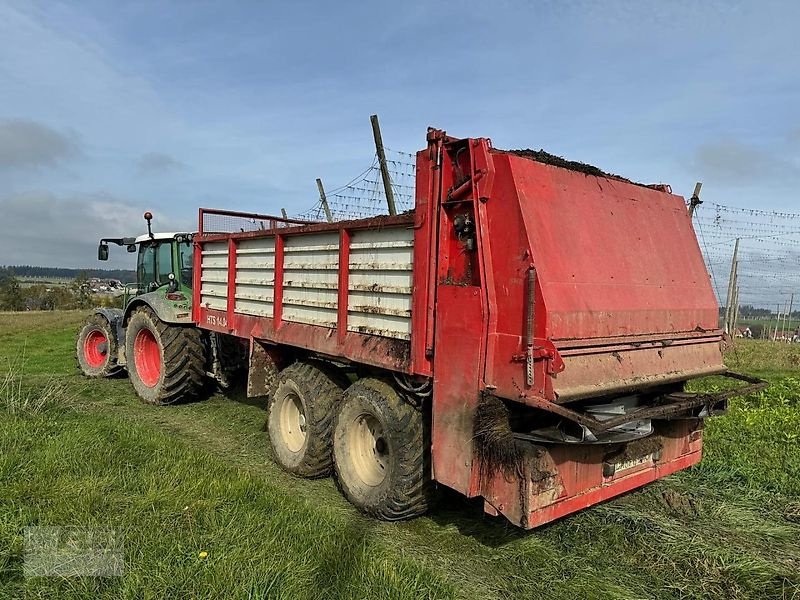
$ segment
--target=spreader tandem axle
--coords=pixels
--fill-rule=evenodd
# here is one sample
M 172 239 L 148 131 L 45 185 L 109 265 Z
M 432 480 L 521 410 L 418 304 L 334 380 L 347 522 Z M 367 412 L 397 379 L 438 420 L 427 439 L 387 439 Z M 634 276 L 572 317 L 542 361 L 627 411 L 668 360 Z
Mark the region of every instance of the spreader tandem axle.
M 730 395 L 756 391 L 764 382 L 728 372 L 722 360 L 718 307 L 683 199 L 664 185 L 642 185 L 540 152 L 496 150 L 487 139 L 455 139 L 431 128 L 426 149 L 417 154 L 416 208 L 406 214 L 332 223 L 308 223 L 269 216 L 200 209 L 199 232 L 109 241 L 140 245 L 139 284 L 123 312 L 97 311 L 77 339 L 83 373 L 105 376 L 126 365 L 138 393 L 149 402 L 164 403 L 196 397 L 209 377 L 222 381 L 239 363 L 248 368 L 247 395 L 267 398 L 268 432 L 275 459 L 285 470 L 303 477 L 336 476 L 348 500 L 368 514 L 391 521 L 420 515 L 430 506 L 434 482 L 482 500 L 486 512 L 530 529 L 698 463 L 701 457 L 703 418 L 722 412 Z M 741 380 L 737 388 L 714 394 L 688 393 L 684 386 L 690 379 L 719 374 Z M 240 347 L 250 354 L 222 350 Z

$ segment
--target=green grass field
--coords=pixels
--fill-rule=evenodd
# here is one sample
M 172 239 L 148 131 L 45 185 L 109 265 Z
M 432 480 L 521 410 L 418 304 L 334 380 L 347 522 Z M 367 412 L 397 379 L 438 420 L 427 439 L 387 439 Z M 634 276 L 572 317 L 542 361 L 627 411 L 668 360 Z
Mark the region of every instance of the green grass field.
M 379 523 L 362 516 L 340 495 L 331 479 L 308 481 L 291 478 L 271 462 L 262 403 L 248 401 L 240 391 L 195 404 L 158 408 L 139 403 L 127 379 L 85 380 L 78 375 L 74 359 L 74 338 L 82 313 L 0 314 L 0 598 L 616 598 L 800 598 L 800 348 L 759 342 L 740 342 L 727 358 L 731 367 L 764 376 L 774 383 L 768 392 L 734 401 L 729 414 L 708 421 L 705 458 L 700 466 L 532 532 L 521 532 L 500 519 L 483 516 L 481 507 L 448 494 L 429 516 L 400 524 Z M 121 578 L 24 578 L 22 529 L 31 525 L 113 527 L 124 536 L 125 572 Z

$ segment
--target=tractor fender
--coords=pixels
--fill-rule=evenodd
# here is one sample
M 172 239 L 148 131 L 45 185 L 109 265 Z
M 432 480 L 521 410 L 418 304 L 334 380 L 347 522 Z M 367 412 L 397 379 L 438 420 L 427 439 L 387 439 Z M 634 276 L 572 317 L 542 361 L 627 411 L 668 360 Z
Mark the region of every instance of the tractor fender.
M 124 313 L 122 309 L 114 308 L 99 307 L 94 309 L 94 314 L 100 315 L 106 319 L 114 332 L 118 346 L 124 346 L 125 342 Z
M 187 308 L 178 309 L 172 304 L 168 302 L 155 291 L 135 297 L 127 306 L 124 311 L 123 326 L 126 326 L 133 312 L 138 308 L 144 306 L 149 307 L 162 322 L 171 324 L 182 325 L 195 325 L 191 317 L 191 310 Z

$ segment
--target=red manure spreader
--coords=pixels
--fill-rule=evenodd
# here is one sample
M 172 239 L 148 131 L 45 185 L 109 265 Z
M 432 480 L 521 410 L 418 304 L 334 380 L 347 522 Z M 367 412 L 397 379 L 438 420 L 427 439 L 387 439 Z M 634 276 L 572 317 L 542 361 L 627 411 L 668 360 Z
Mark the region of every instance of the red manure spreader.
M 418 516 L 429 508 L 436 483 L 482 501 L 486 512 L 530 529 L 689 467 L 701 460 L 704 418 L 724 412 L 728 398 L 763 388 L 762 381 L 729 372 L 723 363 L 717 304 L 684 200 L 664 185 L 643 185 L 541 152 L 496 150 L 487 138 L 457 139 L 431 128 L 425 149 L 417 153 L 415 209 L 404 214 L 330 223 L 310 223 L 269 216 L 200 209 L 199 232 L 107 241 L 140 248 L 139 282 L 122 311 L 97 311 L 80 334 L 77 347 L 86 374 L 100 376 L 126 368 L 140 396 L 158 405 L 198 396 L 210 376 L 224 383 L 238 365 L 248 368 L 247 395 L 267 397 L 269 437 L 277 463 L 302 478 L 334 474 L 348 500 L 367 513 L 387 521 Z M 742 383 L 712 395 L 685 391 L 689 379 L 722 374 Z

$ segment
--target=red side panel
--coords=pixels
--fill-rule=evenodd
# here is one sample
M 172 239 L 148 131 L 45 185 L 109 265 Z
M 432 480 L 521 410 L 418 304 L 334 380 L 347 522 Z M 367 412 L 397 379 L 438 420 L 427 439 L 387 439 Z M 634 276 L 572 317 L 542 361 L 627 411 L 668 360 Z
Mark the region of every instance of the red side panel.
M 714 330 L 718 325 L 718 306 L 683 199 L 676 195 L 621 181 L 588 175 L 509 154 L 495 154 L 493 159 L 509 161 L 511 180 L 505 188 L 505 192 L 515 194 L 520 207 L 547 309 L 547 337 L 553 340 L 683 332 L 699 329 Z
M 473 473 L 473 461 L 475 457 L 472 439 L 474 435 L 474 417 L 481 387 L 480 377 L 484 351 L 482 331 L 474 325 L 484 319 L 480 288 L 472 286 L 439 286 L 437 301 L 436 351 L 434 359 L 434 373 L 432 431 L 432 442 L 433 474 L 437 481 L 469 496 L 474 495 L 471 491 L 478 483 Z
M 426 346 L 428 318 L 433 312 L 427 310 L 429 266 L 434 263 L 427 256 L 431 242 L 429 219 L 421 212 L 419 218 L 408 214 L 334 223 L 299 224 L 288 222 L 279 227 L 232 233 L 198 235 L 195 239 L 193 305 L 193 317 L 199 327 L 232 335 L 300 348 L 334 357 L 395 371 L 429 376 L 431 372 L 431 358 Z M 414 227 L 414 258 L 412 276 L 412 331 L 409 339 L 382 336 L 348 329 L 348 312 L 352 310 L 349 295 L 356 289 L 350 284 L 350 259 L 352 236 L 364 231 L 390 229 L 409 230 Z M 287 320 L 284 316 L 288 284 L 285 280 L 287 245 L 300 236 L 310 236 L 321 233 L 336 234 L 339 243 L 335 269 L 336 311 L 332 327 Z M 274 238 L 274 268 L 265 260 L 263 275 L 267 280 L 244 284 L 263 289 L 246 293 L 266 295 L 272 287 L 271 313 L 252 314 L 236 308 L 237 300 L 248 299 L 247 295 L 237 296 L 237 286 L 242 284 L 237 274 L 237 247 L 254 240 Z M 224 310 L 203 302 L 203 281 L 214 283 L 213 279 L 204 280 L 203 251 L 207 244 L 227 244 L 227 254 Z M 251 264 L 249 278 L 254 277 Z M 294 303 L 309 302 L 302 298 Z M 227 211 L 216 211 L 224 215 Z

